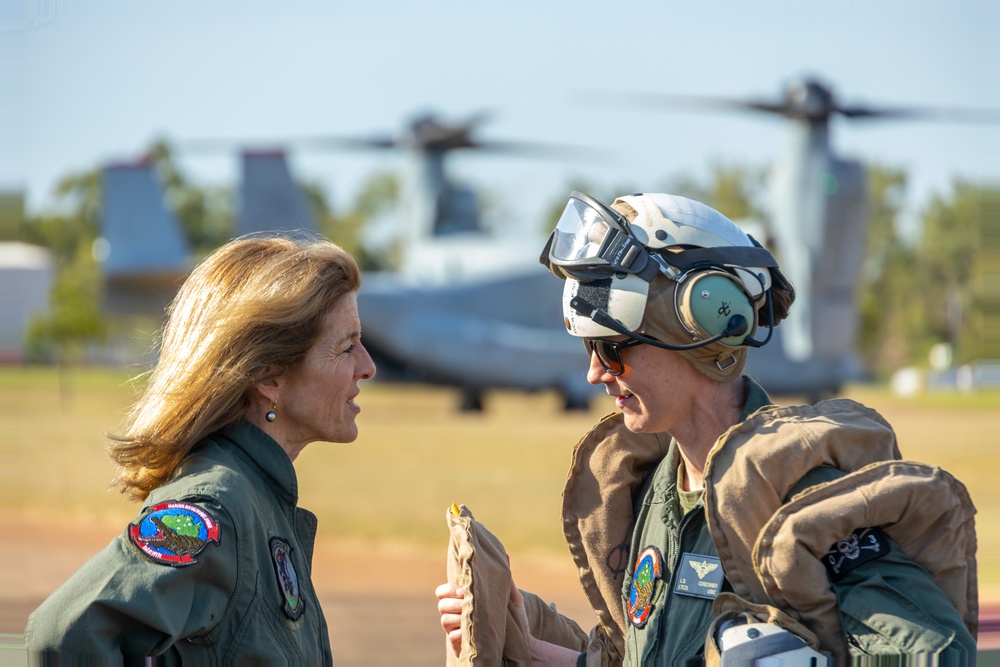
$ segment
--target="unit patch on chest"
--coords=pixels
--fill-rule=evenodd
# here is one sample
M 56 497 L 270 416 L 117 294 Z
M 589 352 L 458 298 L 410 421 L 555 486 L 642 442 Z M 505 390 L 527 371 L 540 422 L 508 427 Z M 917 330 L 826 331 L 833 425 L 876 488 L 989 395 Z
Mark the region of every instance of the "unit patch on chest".
M 716 597 L 721 590 L 724 574 L 720 559 L 712 556 L 684 553 L 680 560 L 674 590 L 676 594 L 712 599 Z
M 663 576 L 663 566 L 661 552 L 654 546 L 648 546 L 639 555 L 636 561 L 629 592 L 627 604 L 627 609 L 630 622 L 637 628 L 641 628 L 645 626 L 654 607 L 653 600 L 655 596 L 657 583 Z
M 291 620 L 295 621 L 302 617 L 305 605 L 300 593 L 298 578 L 291 558 L 292 548 L 288 542 L 278 537 L 274 537 L 270 540 L 269 545 L 278 585 L 283 597 L 283 611 Z
M 196 556 L 210 543 L 220 544 L 220 532 L 218 523 L 207 511 L 197 505 L 174 501 L 167 501 L 152 506 L 135 522 L 129 525 L 127 532 L 130 541 L 141 553 L 154 562 L 175 567 L 190 565 L 197 562 Z

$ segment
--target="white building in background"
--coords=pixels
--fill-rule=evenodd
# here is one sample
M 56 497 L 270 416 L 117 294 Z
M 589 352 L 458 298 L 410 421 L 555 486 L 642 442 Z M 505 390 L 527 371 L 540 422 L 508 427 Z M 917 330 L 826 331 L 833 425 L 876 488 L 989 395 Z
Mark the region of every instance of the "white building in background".
M 0 362 L 19 362 L 24 360 L 24 337 L 25 327 L 33 315 L 45 313 L 48 308 L 50 287 L 54 277 L 54 261 L 48 249 L 17 242 L 0 242 Z

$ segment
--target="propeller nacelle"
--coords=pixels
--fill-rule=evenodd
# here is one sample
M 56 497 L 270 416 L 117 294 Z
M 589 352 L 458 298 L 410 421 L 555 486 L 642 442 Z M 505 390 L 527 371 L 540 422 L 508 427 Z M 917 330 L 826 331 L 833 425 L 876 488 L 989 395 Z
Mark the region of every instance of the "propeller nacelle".
M 790 118 L 799 118 L 814 122 L 825 122 L 837 109 L 831 89 L 818 81 L 813 79 L 791 81 L 786 88 L 786 98 L 784 114 Z

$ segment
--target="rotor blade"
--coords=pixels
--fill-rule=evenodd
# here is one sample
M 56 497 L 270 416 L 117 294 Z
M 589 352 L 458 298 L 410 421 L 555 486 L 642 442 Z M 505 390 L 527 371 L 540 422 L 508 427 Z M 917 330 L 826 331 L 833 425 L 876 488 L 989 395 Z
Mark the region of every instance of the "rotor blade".
M 399 146 L 399 141 L 395 138 L 388 135 L 366 137 L 345 137 L 323 136 L 292 138 L 286 143 L 290 146 L 297 148 L 309 150 L 370 149 L 392 149 Z
M 176 142 L 177 151 L 188 153 L 259 152 L 273 150 L 285 151 L 289 149 L 320 150 L 344 150 L 392 149 L 398 146 L 397 140 L 388 136 L 355 137 L 314 136 L 265 141 L 213 138 L 183 140 Z
M 789 117 L 810 116 L 806 110 L 795 107 L 786 100 L 776 102 L 751 99 L 742 99 L 650 93 L 623 93 L 609 94 L 588 94 L 588 100 L 605 100 L 613 104 L 627 103 L 639 107 L 645 107 L 659 110 L 682 107 L 741 111 L 748 110 L 777 114 Z M 905 107 L 850 105 L 835 105 L 828 108 L 830 113 L 837 113 L 849 119 L 876 119 L 925 120 L 988 123 L 1000 122 L 1000 110 L 938 107 Z
M 1000 110 L 992 109 L 951 108 L 945 107 L 875 107 L 838 105 L 834 110 L 850 119 L 880 119 L 925 120 L 984 123 L 995 123 L 1000 122 Z
M 178 140 L 173 142 L 174 148 L 179 152 L 191 154 L 206 153 L 231 153 L 246 149 L 249 142 L 235 139 L 217 138 L 199 138 L 201 139 Z M 257 142 L 252 150 L 264 150 L 263 142 Z M 267 148 L 274 148 L 278 145 L 276 141 Z
M 620 93 L 614 94 L 600 93 L 586 95 L 588 100 L 605 100 L 610 104 L 614 104 L 618 106 L 623 102 L 631 105 L 661 110 L 680 107 L 701 108 L 710 108 L 739 111 L 750 110 L 782 115 L 787 115 L 789 111 L 788 103 L 749 99 L 744 100 L 729 98 L 677 95 L 653 93 Z
M 625 93 L 611 94 L 587 94 L 587 100 L 606 100 L 618 106 L 644 107 L 661 110 L 681 107 L 738 111 L 758 111 L 781 115 L 787 118 L 824 119 L 833 114 L 839 114 L 852 120 L 876 119 L 925 120 L 979 123 L 1000 123 L 1000 109 L 972 109 L 953 107 L 907 107 L 850 105 L 833 103 L 832 98 L 820 99 L 816 106 L 794 101 L 792 97 L 777 101 L 768 101 L 750 98 L 746 99 L 653 93 Z M 829 90 L 815 84 L 815 89 L 821 93 Z
M 534 157 L 550 157 L 555 159 L 607 157 L 609 153 L 605 150 L 585 147 L 529 142 L 507 141 L 474 141 L 467 148 L 474 150 L 479 150 L 497 154 L 516 155 L 522 155 Z

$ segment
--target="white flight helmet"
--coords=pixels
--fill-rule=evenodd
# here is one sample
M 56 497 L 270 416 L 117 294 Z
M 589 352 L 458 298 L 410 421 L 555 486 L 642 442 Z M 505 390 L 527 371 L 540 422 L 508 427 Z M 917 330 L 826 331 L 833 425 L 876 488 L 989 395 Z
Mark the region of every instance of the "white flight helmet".
M 567 330 L 577 337 L 604 337 L 638 330 L 643 320 L 652 280 L 661 274 L 678 283 L 677 314 L 693 337 L 686 343 L 704 341 L 726 330 L 729 315 L 721 324 L 705 324 L 706 318 L 698 313 L 710 307 L 691 298 L 691 292 L 725 294 L 727 302 L 741 302 L 738 313 L 750 324 L 745 334 L 721 339 L 728 345 L 741 345 L 756 326 L 756 308 L 771 285 L 769 268 L 778 266 L 771 255 L 724 215 L 699 202 L 671 194 L 637 194 L 620 197 L 610 207 L 585 194 L 574 191 L 540 259 L 555 275 L 566 279 L 563 296 L 563 311 Z M 746 294 L 734 299 L 729 294 L 742 291 Z
M 681 196 L 657 193 L 624 196 L 617 198 L 612 206 L 619 209 L 626 207 L 636 212 L 634 218 L 630 217 L 632 233 L 640 243 L 653 250 L 675 246 L 684 246 L 705 248 L 726 247 L 757 247 L 752 238 L 727 217 L 709 206 Z M 730 266 L 752 296 L 757 297 L 771 287 L 770 272 L 763 267 Z

